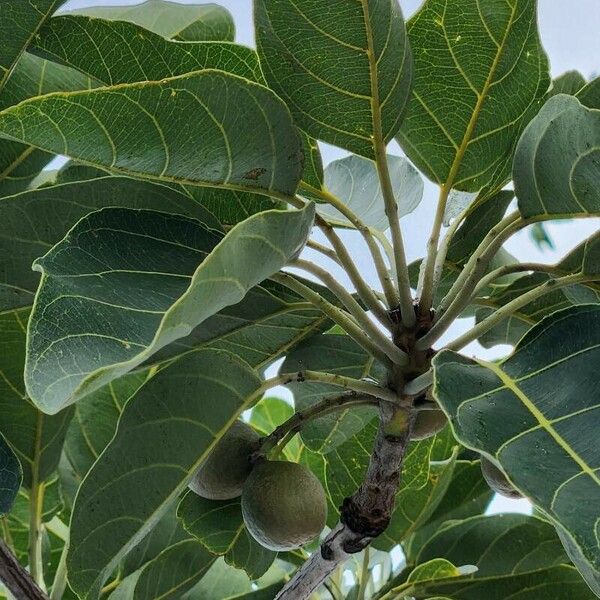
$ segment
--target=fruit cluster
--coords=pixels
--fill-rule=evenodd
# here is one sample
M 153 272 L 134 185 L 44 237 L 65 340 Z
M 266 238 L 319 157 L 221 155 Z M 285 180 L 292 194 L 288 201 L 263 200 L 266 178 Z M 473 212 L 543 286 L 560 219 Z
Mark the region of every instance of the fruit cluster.
M 270 550 L 283 551 L 295 549 L 309 542 L 321 533 L 325 525 L 327 514 L 327 505 L 325 493 L 320 482 L 310 470 L 298 463 L 260 458 L 252 463 L 251 457 L 260 446 L 259 435 L 248 425 L 241 421 L 236 421 L 216 446 L 194 476 L 189 485 L 190 489 L 202 497 L 215 500 L 226 500 L 241 496 L 243 518 L 248 531 L 259 543 Z

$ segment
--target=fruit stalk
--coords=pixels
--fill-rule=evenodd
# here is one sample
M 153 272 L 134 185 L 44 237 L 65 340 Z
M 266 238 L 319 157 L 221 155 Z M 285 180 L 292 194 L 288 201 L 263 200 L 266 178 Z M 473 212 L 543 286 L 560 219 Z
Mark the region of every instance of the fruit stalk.
M 341 511 L 340 521 L 323 542 L 320 549 L 311 556 L 277 595 L 275 600 L 305 600 L 320 586 L 335 569 L 352 554 L 360 552 L 387 528 L 394 507 L 395 497 L 400 485 L 400 476 L 414 418 L 402 409 L 383 401 L 380 405 L 380 424 L 368 468 L 363 482 L 357 491 L 350 497 L 345 499 Z M 397 422 L 404 422 L 405 426 L 401 430 L 397 428 Z

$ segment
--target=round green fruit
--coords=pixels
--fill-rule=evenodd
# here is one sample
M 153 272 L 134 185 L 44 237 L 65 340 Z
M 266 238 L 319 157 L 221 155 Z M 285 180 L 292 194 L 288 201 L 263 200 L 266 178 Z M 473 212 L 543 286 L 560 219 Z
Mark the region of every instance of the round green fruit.
M 189 488 L 201 497 L 213 500 L 228 500 L 241 495 L 243 486 L 252 469 L 249 457 L 258 447 L 259 435 L 248 425 L 241 421 L 236 421 L 216 445 L 189 483 Z
M 490 488 L 497 493 L 512 499 L 520 499 L 523 497 L 512 485 L 502 471 L 489 460 L 482 456 L 481 459 L 481 470 L 484 478 Z
M 412 441 L 423 440 L 433 436 L 443 429 L 448 422 L 446 415 L 440 410 L 422 410 L 417 413 L 415 421 L 412 428 L 410 437 Z
M 276 551 L 286 551 L 298 548 L 318 536 L 325 526 L 327 513 L 327 504 L 324 490 L 320 482 L 312 472 L 303 466 L 292 462 L 266 460 L 256 464 L 244 487 L 242 495 L 242 510 L 244 521 L 249 532 L 263 547 Z

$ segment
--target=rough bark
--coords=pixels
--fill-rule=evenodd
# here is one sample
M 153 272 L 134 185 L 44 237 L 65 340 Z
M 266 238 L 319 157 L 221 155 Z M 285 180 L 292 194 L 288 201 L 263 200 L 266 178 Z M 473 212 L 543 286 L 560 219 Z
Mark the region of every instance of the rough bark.
M 0 538 L 0 579 L 15 600 L 48 600 L 47 596 L 37 585 L 33 580 L 30 575 L 19 563 L 3 540 Z
M 409 441 L 411 423 L 407 421 L 404 425 L 398 426 L 397 420 L 401 422 L 406 414 L 403 409 L 394 408 L 387 403 L 381 403 L 380 423 L 369 465 L 363 482 L 357 491 L 350 497 L 345 499 L 341 509 L 340 523 L 333 529 L 321 545 L 320 551 L 313 554 L 279 593 L 274 600 L 304 600 L 325 581 L 332 572 L 352 554 L 360 552 L 388 527 L 394 507 L 395 497 L 399 487 L 403 461 Z

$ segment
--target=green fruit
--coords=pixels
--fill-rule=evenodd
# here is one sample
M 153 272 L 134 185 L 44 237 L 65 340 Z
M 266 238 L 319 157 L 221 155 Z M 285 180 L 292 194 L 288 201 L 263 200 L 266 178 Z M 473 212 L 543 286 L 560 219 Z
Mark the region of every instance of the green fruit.
M 486 458 L 482 456 L 481 459 L 481 468 L 483 476 L 490 488 L 494 491 L 506 497 L 513 499 L 521 499 L 523 497 L 512 485 L 502 471 Z
M 215 500 L 226 500 L 241 496 L 243 486 L 252 469 L 252 466 L 249 459 L 251 454 L 258 449 L 259 435 L 248 425 L 241 421 L 236 421 L 218 443 L 195 474 L 189 484 L 189 488 L 197 494 L 205 498 Z
M 311 471 L 299 464 L 282 461 L 265 461 L 257 464 L 245 484 L 242 495 L 242 510 L 244 521 L 249 532 L 262 546 L 275 551 L 286 551 L 298 548 L 318 536 L 325 526 L 327 514 L 327 504 L 324 490 L 320 482 Z
M 421 440 L 426 439 L 436 434 L 444 428 L 448 421 L 446 415 L 440 410 L 423 410 L 418 412 L 410 434 L 411 440 Z

